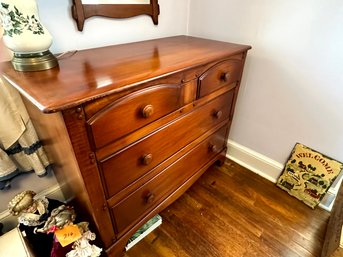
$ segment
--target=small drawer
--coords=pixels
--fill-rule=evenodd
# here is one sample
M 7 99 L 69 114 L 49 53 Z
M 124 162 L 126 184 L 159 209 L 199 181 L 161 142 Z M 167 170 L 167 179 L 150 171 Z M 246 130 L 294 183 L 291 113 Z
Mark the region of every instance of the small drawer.
M 155 133 L 151 134 L 145 138 L 103 160 L 100 160 L 100 167 L 104 180 L 108 197 L 110 197 L 124 189 L 127 186 L 144 175 L 164 160 L 168 158 L 207 131 L 221 122 L 229 118 L 234 94 L 234 90 L 232 90 L 216 98 L 207 104 L 196 109 L 190 113 L 182 117 Z
M 224 126 L 206 139 L 177 161 L 171 165 L 162 172 L 110 209 L 111 210 L 116 223 L 117 233 L 121 233 L 138 219 L 158 205 L 160 203 L 169 195 L 185 182 L 203 166 L 211 160 L 215 156 L 224 149 L 226 140 L 225 141 L 227 127 Z
M 232 84 L 240 80 L 243 65 L 241 60 L 229 59 L 218 63 L 211 67 L 200 76 L 199 79 L 198 98 L 202 97 L 209 94 L 223 86 Z
M 93 116 L 88 122 L 95 147 L 98 149 L 115 140 L 158 119 L 163 116 L 176 110 L 181 107 L 180 92 L 181 86 L 177 84 L 168 84 L 164 85 L 158 85 L 132 93 L 117 100 Z

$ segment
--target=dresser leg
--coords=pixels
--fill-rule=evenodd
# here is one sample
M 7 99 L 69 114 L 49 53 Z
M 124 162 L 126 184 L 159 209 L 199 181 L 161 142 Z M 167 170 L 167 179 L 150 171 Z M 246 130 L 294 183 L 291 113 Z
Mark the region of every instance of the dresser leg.
M 108 249 L 107 249 L 106 253 L 108 257 L 122 257 L 124 256 L 126 252 L 125 248 L 128 240 L 129 240 L 132 235 L 129 233 L 122 237 L 117 241 Z
M 217 160 L 215 162 L 216 165 L 220 167 L 225 163 L 226 157 L 226 147 L 219 155 Z
M 111 248 L 110 250 L 106 251 L 107 255 L 107 257 L 122 257 L 124 256 L 126 251 L 125 248 L 126 244 L 122 244 L 124 245 L 116 245 L 112 247 Z

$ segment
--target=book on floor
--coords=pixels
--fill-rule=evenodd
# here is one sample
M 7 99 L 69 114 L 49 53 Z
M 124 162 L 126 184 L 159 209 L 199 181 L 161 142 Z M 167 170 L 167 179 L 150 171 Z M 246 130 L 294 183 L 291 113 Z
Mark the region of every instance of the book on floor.
M 152 231 L 160 225 L 162 224 L 162 217 L 158 214 L 155 216 L 142 226 L 141 228 L 137 230 L 133 236 L 129 239 L 127 244 L 125 248 L 126 250 L 126 251 L 133 247 L 136 244 L 146 236 Z

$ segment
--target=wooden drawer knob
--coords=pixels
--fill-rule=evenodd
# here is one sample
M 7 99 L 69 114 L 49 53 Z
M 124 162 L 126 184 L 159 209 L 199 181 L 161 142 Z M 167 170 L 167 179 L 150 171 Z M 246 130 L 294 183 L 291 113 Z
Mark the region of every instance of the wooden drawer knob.
M 219 119 L 223 114 L 224 113 L 220 110 L 218 111 L 217 111 L 212 115 L 217 119 Z
M 141 159 L 143 164 L 145 165 L 149 165 L 151 162 L 153 158 L 152 154 L 150 153 L 146 154 L 145 153 L 142 157 L 142 159 Z
M 154 194 L 150 192 L 150 193 L 147 194 L 145 198 L 145 202 L 148 203 L 148 204 L 153 202 L 155 198 L 155 194 Z
M 209 146 L 209 150 L 212 152 L 217 152 L 217 146 L 213 144 L 210 144 Z
M 228 72 L 223 72 L 220 76 L 220 80 L 224 82 L 229 81 L 230 75 L 230 73 Z
M 153 112 L 154 114 L 154 109 L 153 105 L 149 104 L 149 105 L 144 106 L 141 111 L 141 113 L 144 118 L 148 118 L 148 117 L 152 116 Z

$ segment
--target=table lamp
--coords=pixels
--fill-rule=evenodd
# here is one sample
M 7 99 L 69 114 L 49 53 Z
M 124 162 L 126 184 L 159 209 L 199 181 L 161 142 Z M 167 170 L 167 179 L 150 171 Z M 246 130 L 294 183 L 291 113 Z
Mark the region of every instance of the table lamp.
M 56 57 L 48 50 L 52 43 L 52 36 L 48 31 L 41 23 L 39 19 L 38 8 L 36 0 L 0 0 L 0 21 L 4 32 L 3 37 L 3 41 L 6 47 L 13 51 L 13 56 L 12 63 L 15 70 L 22 71 L 34 71 L 50 69 L 58 65 Z

